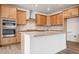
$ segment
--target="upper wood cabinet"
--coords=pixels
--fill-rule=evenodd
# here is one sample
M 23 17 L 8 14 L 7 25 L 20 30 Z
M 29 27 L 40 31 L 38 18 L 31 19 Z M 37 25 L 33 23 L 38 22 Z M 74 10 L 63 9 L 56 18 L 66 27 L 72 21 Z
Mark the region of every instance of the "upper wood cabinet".
M 57 24 L 56 20 L 57 16 L 56 15 L 52 15 L 51 17 L 50 15 L 50 21 L 51 25 L 56 25 Z
M 16 19 L 16 7 L 7 5 L 0 5 L 0 8 L 1 18 L 9 18 L 17 20 Z
M 3 18 L 9 18 L 9 6 L 5 5 L 0 5 L 0 10 L 2 19 Z
M 68 10 L 66 10 L 63 12 L 64 18 L 68 18 L 69 14 L 67 13 L 69 13 Z
M 50 16 L 47 16 L 47 25 L 51 25 L 50 22 Z
M 67 18 L 79 16 L 79 7 L 76 7 L 68 9 L 63 12 L 64 18 Z
M 26 24 L 26 11 L 18 10 L 17 11 L 17 24 L 22 24 L 20 25 L 25 24 Z
M 50 21 L 51 25 L 63 25 L 63 21 L 64 21 L 63 17 L 63 13 L 60 13 L 50 16 Z
M 36 14 L 36 25 L 42 26 L 47 24 L 47 16 L 44 15 Z
M 9 17 L 13 19 L 16 19 L 17 17 L 16 12 L 16 8 L 11 6 L 8 7 L 10 7 L 9 10 Z
M 57 25 L 63 25 L 64 21 L 63 14 L 62 12 L 58 14 L 57 15 Z

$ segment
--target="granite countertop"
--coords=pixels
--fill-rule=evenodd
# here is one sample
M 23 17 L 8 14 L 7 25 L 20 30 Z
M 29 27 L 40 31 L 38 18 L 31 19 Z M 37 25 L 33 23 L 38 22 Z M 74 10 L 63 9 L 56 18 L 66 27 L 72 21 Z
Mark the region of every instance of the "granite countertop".
M 44 36 L 53 35 L 65 33 L 62 31 L 22 31 L 24 32 L 20 32 L 23 33 L 36 37 L 40 36 Z
M 47 31 L 61 31 L 62 32 L 64 30 L 22 30 L 18 32 L 36 32 Z

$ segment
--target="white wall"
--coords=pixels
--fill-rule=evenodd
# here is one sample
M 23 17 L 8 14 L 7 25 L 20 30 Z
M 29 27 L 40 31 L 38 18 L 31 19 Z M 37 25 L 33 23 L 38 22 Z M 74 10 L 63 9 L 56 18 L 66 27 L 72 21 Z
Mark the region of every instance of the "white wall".
M 70 18 L 72 19 L 67 19 L 67 39 L 68 41 L 79 42 L 79 18 Z M 74 37 L 75 36 L 77 37 Z

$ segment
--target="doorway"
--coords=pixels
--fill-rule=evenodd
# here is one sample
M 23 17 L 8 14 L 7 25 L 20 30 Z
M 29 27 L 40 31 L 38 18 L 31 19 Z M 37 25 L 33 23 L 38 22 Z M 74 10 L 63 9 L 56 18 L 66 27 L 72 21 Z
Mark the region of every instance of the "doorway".
M 67 42 L 66 46 L 67 44 L 67 49 L 66 50 L 74 52 L 72 53 L 74 54 L 79 53 L 79 17 L 77 17 L 75 18 L 65 19 L 65 26 L 66 38 L 66 44 Z

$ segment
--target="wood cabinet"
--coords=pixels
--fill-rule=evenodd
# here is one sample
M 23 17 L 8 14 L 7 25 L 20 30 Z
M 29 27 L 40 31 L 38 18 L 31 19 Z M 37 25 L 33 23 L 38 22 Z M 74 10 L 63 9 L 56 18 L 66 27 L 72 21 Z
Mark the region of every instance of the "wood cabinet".
M 43 26 L 47 24 L 47 16 L 38 14 L 36 16 L 36 25 Z
M 25 24 L 26 24 L 26 11 L 18 10 L 17 11 L 17 24 L 22 24 L 20 25 Z
M 51 26 L 52 25 L 56 25 L 56 15 L 52 15 L 50 19 Z
M 50 17 L 50 21 L 51 25 L 63 25 L 63 21 L 64 21 L 63 17 L 63 13 L 57 13 L 59 14 L 51 15 Z
M 50 22 L 50 17 L 52 16 L 47 16 L 47 25 L 51 26 L 49 25 L 51 25 Z
M 17 16 L 16 12 L 16 8 L 11 6 L 8 7 L 10 7 L 9 10 L 9 16 L 11 19 L 15 19 L 16 21 Z
M 21 41 L 21 33 L 17 32 L 16 35 L 16 37 L 7 37 L 5 38 L 1 37 L 0 41 L 0 45 L 3 46 L 4 45 L 8 45 L 18 43 L 22 42 Z
M 57 22 L 56 20 L 57 24 L 58 25 L 63 25 L 64 22 L 63 13 L 59 13 L 58 15 L 57 13 Z
M 79 16 L 79 7 L 76 7 L 68 9 L 63 12 L 64 18 L 67 18 Z
M 66 10 L 63 12 L 64 18 L 68 18 L 70 14 L 69 15 L 69 10 Z
M 1 18 L 9 18 L 9 6 L 5 5 L 0 5 L 0 6 Z
M 17 37 L 16 41 L 17 43 L 21 42 L 21 33 L 17 32 L 16 37 Z
M 16 20 L 16 7 L 7 5 L 0 5 L 0 15 L 1 13 L 0 17 L 3 18 L 10 18 Z
M 10 37 L 6 38 L 1 38 L 0 43 L 0 45 L 5 45 L 12 44 L 16 43 L 16 37 Z

